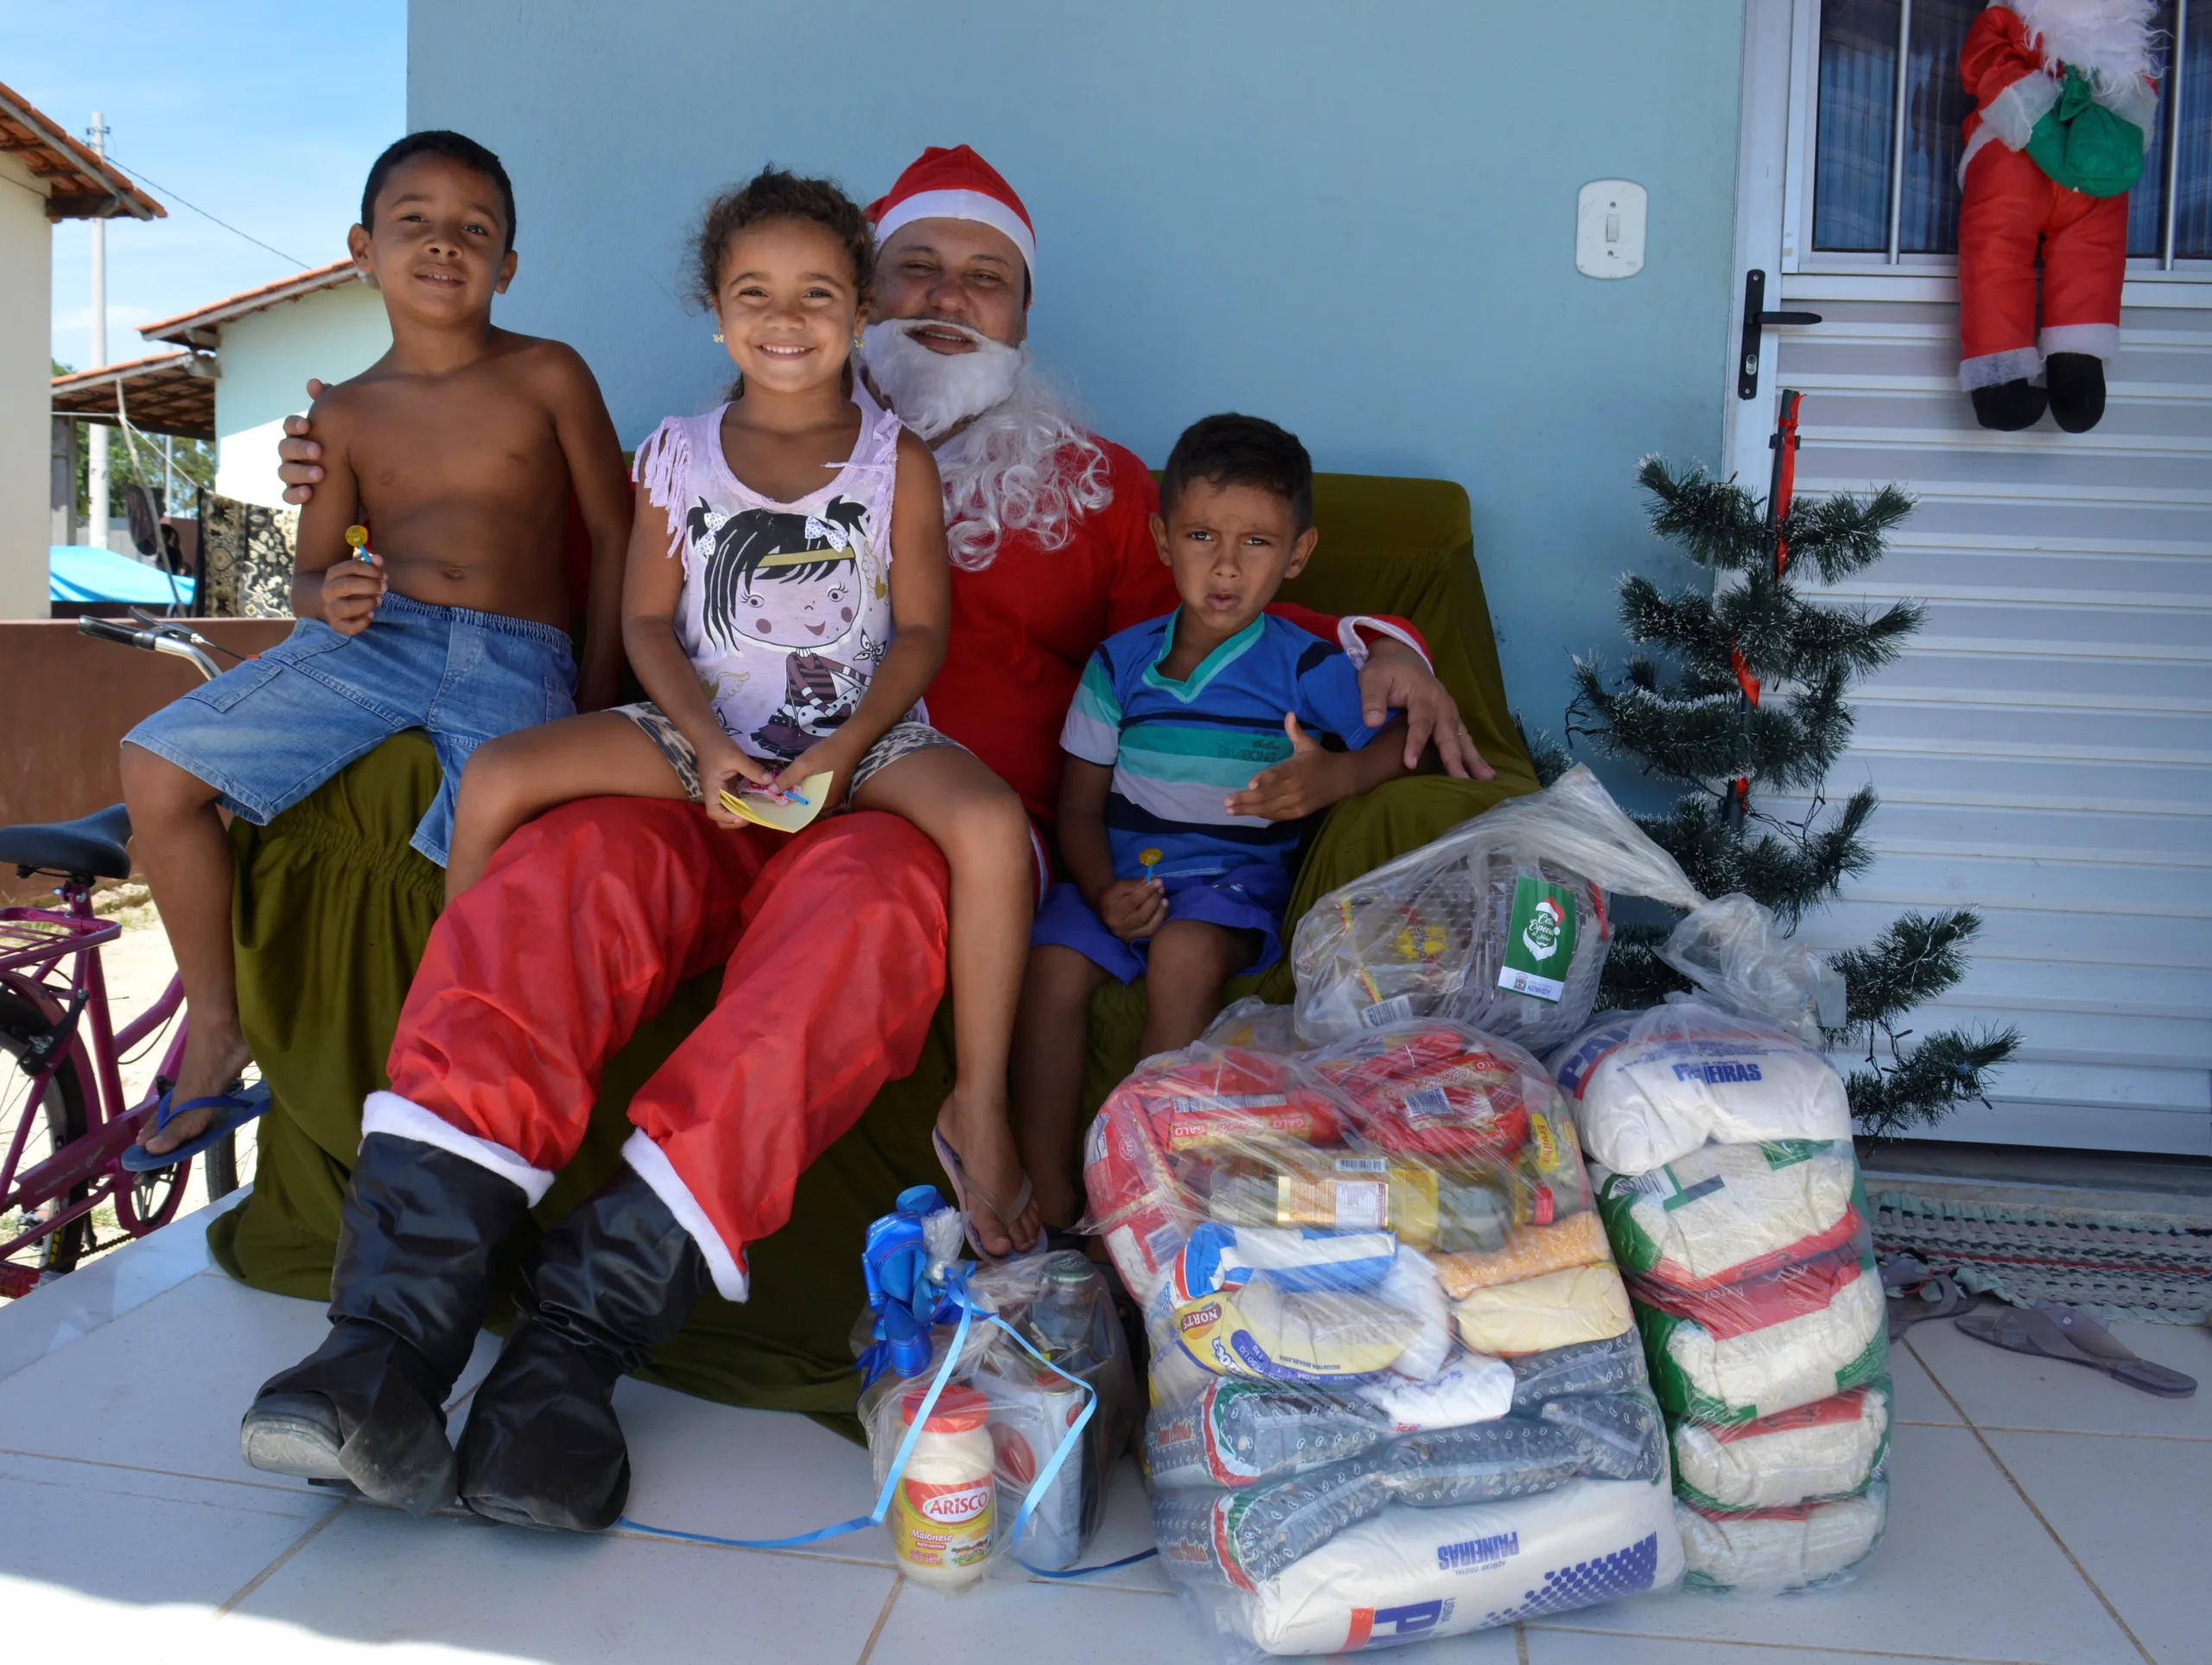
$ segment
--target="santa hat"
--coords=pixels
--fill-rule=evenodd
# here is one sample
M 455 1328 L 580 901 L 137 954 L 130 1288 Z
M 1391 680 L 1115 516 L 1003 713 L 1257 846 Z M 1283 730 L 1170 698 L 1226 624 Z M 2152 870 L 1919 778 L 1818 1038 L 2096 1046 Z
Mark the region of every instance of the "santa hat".
M 1036 259 L 1034 231 L 1022 201 L 1003 177 L 967 144 L 953 148 L 930 147 L 900 175 L 889 193 L 869 206 L 868 211 L 880 241 L 911 221 L 930 218 L 963 219 L 987 224 L 1009 238 L 1020 251 L 1033 280 Z

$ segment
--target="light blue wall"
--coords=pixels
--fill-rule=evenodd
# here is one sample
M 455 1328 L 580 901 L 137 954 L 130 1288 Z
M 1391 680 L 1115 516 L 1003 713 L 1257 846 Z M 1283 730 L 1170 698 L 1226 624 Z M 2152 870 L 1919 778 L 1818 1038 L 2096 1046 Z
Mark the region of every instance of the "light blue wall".
M 283 417 L 305 409 L 307 379 L 313 376 L 334 384 L 360 373 L 391 349 L 391 330 L 381 293 L 365 283 L 350 283 L 243 316 L 221 327 L 219 347 L 220 376 L 216 383 L 217 490 L 224 495 L 272 507 L 282 505 L 284 486 L 277 473 Z
M 1555 728 L 1568 691 L 1567 650 L 1618 645 L 1611 587 L 1621 571 L 1668 560 L 1644 531 L 1629 477 L 1643 453 L 1717 458 L 1726 368 L 1741 0 L 1203 0 L 1065 8 L 979 0 L 951 7 L 874 0 L 769 5 L 721 0 L 439 0 L 410 8 L 410 124 L 459 127 L 499 150 L 516 179 L 522 264 L 501 321 L 573 341 L 598 372 L 626 443 L 669 411 L 701 409 L 728 372 L 705 321 L 679 307 L 683 244 L 705 196 L 767 160 L 834 175 L 865 201 L 927 143 L 972 143 L 1016 184 L 1039 228 L 1039 353 L 1075 382 L 1102 430 L 1158 464 L 1184 423 L 1230 407 L 1269 416 L 1300 433 L 1322 467 L 1454 478 L 1467 486 L 1512 701 L 1535 725 Z M 1648 264 L 1625 282 L 1583 279 L 1572 264 L 1576 191 L 1606 175 L 1640 181 L 1650 192 Z

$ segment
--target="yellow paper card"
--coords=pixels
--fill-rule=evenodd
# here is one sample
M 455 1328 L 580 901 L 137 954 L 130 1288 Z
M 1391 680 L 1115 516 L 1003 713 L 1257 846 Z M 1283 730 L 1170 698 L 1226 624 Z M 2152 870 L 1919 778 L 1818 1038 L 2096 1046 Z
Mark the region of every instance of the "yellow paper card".
M 834 778 L 832 772 L 821 772 L 806 778 L 791 798 L 784 800 L 764 793 L 747 792 L 741 795 L 725 790 L 720 796 L 723 808 L 756 824 L 787 833 L 795 833 L 810 823 L 819 812 Z

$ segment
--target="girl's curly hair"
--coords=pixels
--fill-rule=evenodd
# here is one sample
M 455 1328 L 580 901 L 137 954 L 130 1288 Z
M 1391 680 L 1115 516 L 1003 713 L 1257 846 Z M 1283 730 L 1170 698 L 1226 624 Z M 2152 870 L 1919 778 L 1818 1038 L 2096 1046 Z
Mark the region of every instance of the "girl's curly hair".
M 693 300 L 711 309 L 720 289 L 722 264 L 731 240 L 747 227 L 767 219 L 791 219 L 820 225 L 841 242 L 850 261 L 855 289 L 864 295 L 873 284 L 875 249 L 874 232 L 863 211 L 834 181 L 798 175 L 770 165 L 744 185 L 721 193 L 709 205 L 696 240 Z

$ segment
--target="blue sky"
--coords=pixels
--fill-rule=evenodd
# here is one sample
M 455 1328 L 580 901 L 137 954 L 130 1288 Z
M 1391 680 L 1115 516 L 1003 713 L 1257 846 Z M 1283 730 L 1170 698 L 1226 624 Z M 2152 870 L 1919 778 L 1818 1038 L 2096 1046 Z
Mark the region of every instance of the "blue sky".
M 108 359 L 121 362 L 146 351 L 135 327 L 283 276 L 300 267 L 190 211 L 173 193 L 308 266 L 340 257 L 369 162 L 404 129 L 405 0 L 352 0 L 342 7 L 284 0 L 102 0 L 92 28 L 83 0 L 11 0 L 0 78 L 79 138 L 97 107 L 105 115 L 111 153 L 169 210 L 166 220 L 111 220 L 108 232 Z M 88 365 L 89 232 L 84 221 L 58 226 L 54 240 L 54 356 L 79 368 Z

